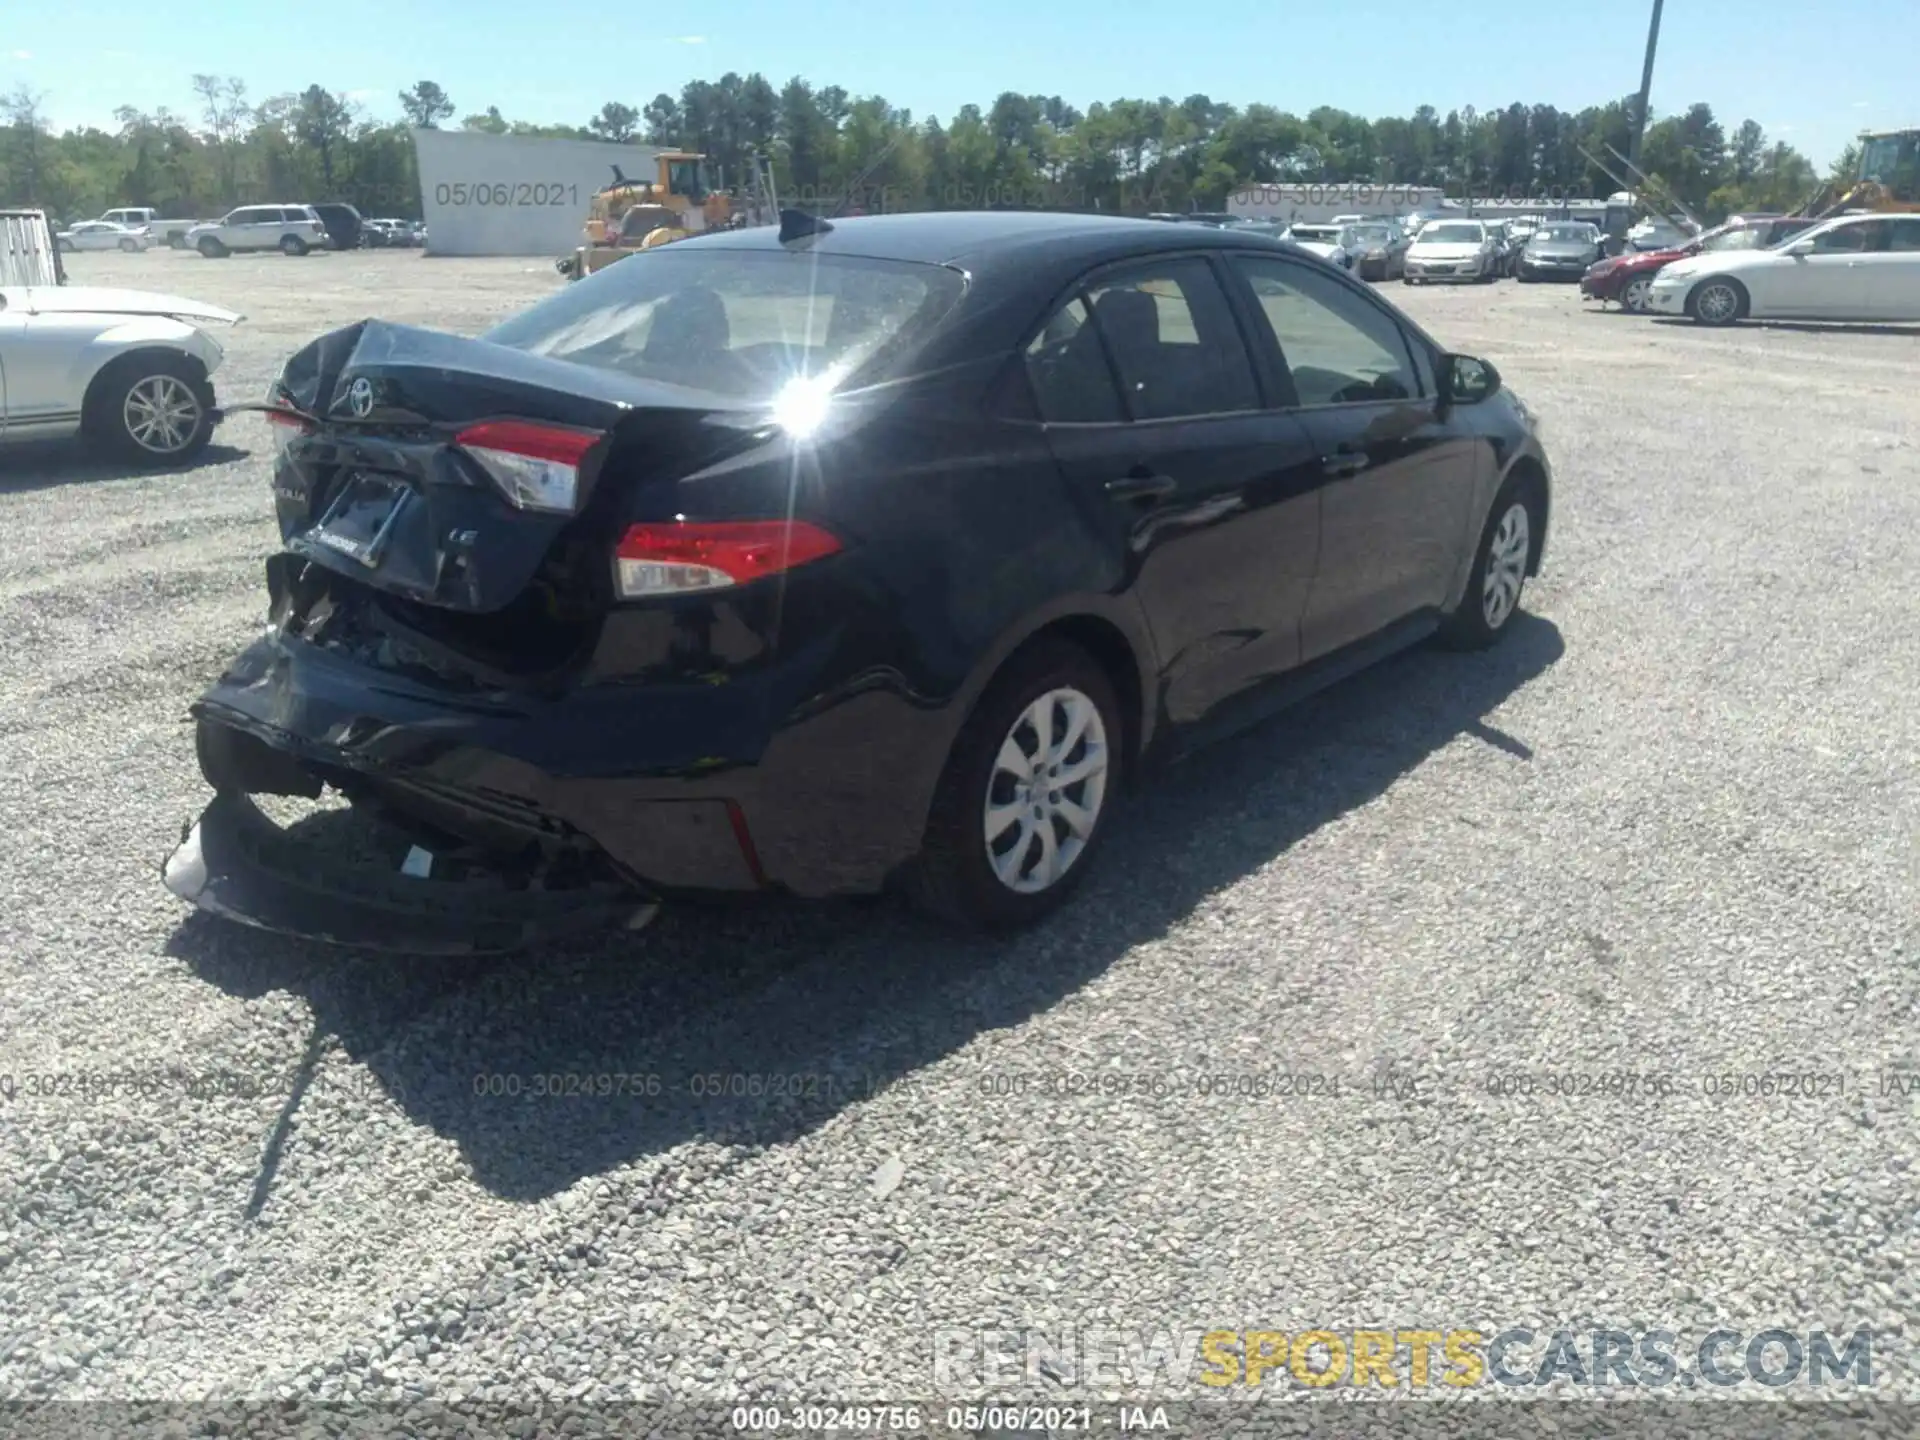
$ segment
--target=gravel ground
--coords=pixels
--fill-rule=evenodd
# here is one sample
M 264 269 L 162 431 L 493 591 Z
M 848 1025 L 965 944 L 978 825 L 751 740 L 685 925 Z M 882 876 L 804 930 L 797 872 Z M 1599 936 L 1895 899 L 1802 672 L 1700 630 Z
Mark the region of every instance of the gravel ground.
M 1908 329 L 1745 327 L 1729 333 L 1586 312 L 1568 287 L 1502 286 L 1391 293 L 1450 345 L 1490 357 L 1544 419 L 1560 485 L 1548 568 L 1509 643 L 1483 658 L 1412 653 L 1179 770 L 1137 798 L 1083 899 L 1040 931 L 996 945 L 948 939 L 892 905 L 678 910 L 627 943 L 481 965 L 348 958 L 192 917 L 159 886 L 158 862 L 205 800 L 184 709 L 261 621 L 271 529 L 264 423 L 238 416 L 190 474 L 135 479 L 62 450 L 6 453 L 0 487 L 0 783 L 0 1069 L 13 1077 L 0 1119 L 0 1398 L 401 1397 L 979 1397 L 988 1382 L 934 1369 L 937 1331 L 1587 1327 L 1880 1330 L 1874 1388 L 1920 1398 L 1902 1355 L 1916 1309 L 1916 1107 L 1877 1078 L 1915 1060 L 1920 683 L 1920 334 Z M 181 292 L 243 309 L 220 390 L 251 400 L 298 342 L 369 313 L 470 332 L 556 286 L 546 261 L 444 261 L 378 252 L 307 259 L 75 256 L 73 279 Z M 1501 1076 L 1670 1075 L 1668 1095 L 1497 1096 Z M 994 1387 L 1039 1396 L 1197 1393 L 1187 1372 L 1106 1384 L 1069 1366 Z M 1845 1094 L 1712 1097 L 1704 1077 L 1782 1071 L 1845 1074 Z M 1333 1077 L 1304 1098 L 1202 1096 L 1195 1076 L 1281 1071 Z M 531 1099 L 542 1075 L 658 1076 L 660 1094 Z M 27 1076 L 136 1071 L 162 1088 L 101 1096 L 28 1094 Z M 705 1076 L 802 1077 L 781 1095 L 704 1096 Z M 188 1078 L 243 1076 L 255 1093 L 188 1094 Z

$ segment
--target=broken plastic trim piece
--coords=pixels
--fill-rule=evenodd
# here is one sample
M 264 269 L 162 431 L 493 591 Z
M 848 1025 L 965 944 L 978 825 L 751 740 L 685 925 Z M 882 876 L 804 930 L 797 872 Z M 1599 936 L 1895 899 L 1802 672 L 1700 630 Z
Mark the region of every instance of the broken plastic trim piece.
M 655 898 L 622 885 L 602 884 L 555 891 L 515 890 L 501 880 L 444 881 L 418 878 L 367 864 L 346 864 L 276 826 L 244 793 L 220 792 L 161 867 L 166 889 L 206 912 L 256 928 L 345 947 L 411 955 L 479 955 L 511 953 L 539 943 L 643 928 L 659 911 Z

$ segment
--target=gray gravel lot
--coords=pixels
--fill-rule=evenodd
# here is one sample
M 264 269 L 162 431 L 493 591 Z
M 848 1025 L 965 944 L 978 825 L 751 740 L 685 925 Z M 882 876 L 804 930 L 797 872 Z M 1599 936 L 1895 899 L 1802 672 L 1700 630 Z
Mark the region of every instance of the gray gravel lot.
M 1390 293 L 1448 344 L 1490 357 L 1544 420 L 1559 480 L 1549 565 L 1509 643 L 1485 657 L 1412 653 L 1179 770 L 1137 798 L 1083 899 L 1039 932 L 993 945 L 945 937 L 892 904 L 676 910 L 626 944 L 469 965 L 350 958 L 193 918 L 160 887 L 157 864 L 205 799 L 184 710 L 261 621 L 271 527 L 265 423 L 238 416 L 191 473 L 135 479 L 65 450 L 0 453 L 0 1071 L 14 1078 L 0 1113 L 0 1397 L 977 1397 L 987 1382 L 935 1381 L 934 1334 L 946 1327 L 1159 1330 L 1632 1325 L 1882 1331 L 1875 1388 L 1920 1397 L 1901 1356 L 1917 1310 L 1916 1107 L 1877 1078 L 1917 1062 L 1920 913 L 1920 331 L 1770 326 L 1722 332 L 1585 312 L 1571 288 L 1507 285 Z M 367 314 L 473 332 L 559 283 L 545 260 L 433 261 L 409 252 L 203 260 L 168 253 L 73 257 L 73 280 L 177 291 L 244 310 L 219 389 L 250 401 L 299 342 Z M 1500 1076 L 1670 1075 L 1669 1095 L 1494 1095 Z M 1708 1096 L 1703 1077 L 1786 1071 L 1846 1075 L 1844 1095 Z M 1334 1077 L 1307 1098 L 1201 1096 L 1195 1076 L 1281 1071 Z M 27 1076 L 135 1071 L 171 1088 L 99 1096 L 27 1094 Z M 659 1076 L 660 1094 L 532 1099 L 540 1075 Z M 703 1095 L 706 1076 L 802 1077 L 783 1094 Z M 1000 1392 L 1085 1396 L 1087 1376 L 1009 1378 Z M 246 1076 L 258 1094 L 186 1094 L 188 1077 Z M 1185 1374 L 1121 1389 L 1185 1394 Z

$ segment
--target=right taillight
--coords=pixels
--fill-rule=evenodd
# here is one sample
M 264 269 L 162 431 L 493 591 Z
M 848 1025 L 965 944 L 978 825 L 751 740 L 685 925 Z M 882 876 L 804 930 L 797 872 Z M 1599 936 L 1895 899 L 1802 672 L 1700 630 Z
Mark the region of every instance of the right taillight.
M 761 520 L 724 522 L 678 522 L 631 525 L 616 547 L 616 588 L 622 599 L 638 599 L 727 589 L 784 572 L 840 551 L 842 545 L 831 533 L 802 520 Z
M 312 427 L 302 418 L 287 411 L 269 410 L 265 415 L 273 431 L 276 454 L 284 452 L 293 440 L 304 434 L 311 433 Z

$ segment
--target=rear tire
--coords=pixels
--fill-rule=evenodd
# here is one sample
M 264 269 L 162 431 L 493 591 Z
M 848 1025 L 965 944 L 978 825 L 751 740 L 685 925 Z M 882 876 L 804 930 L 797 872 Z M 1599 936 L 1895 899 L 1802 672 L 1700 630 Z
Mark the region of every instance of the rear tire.
M 283 253 L 291 257 L 298 257 L 305 256 L 311 248 L 307 243 L 295 236 L 290 235 L 283 237 L 279 247 Z
M 76 248 L 71 242 L 64 240 L 56 240 L 56 248 L 60 253 L 69 254 L 76 253 Z
M 229 254 L 227 247 L 217 239 L 211 236 L 203 236 L 197 243 L 196 247 L 202 256 L 209 259 L 224 258 Z
M 200 367 L 183 356 L 157 351 L 124 356 L 104 369 L 90 387 L 84 408 L 83 427 L 88 439 L 111 457 L 150 467 L 176 466 L 189 462 L 205 449 L 213 433 L 213 391 Z
M 128 253 L 137 253 L 141 247 L 137 241 L 130 239 L 123 239 L 118 243 L 118 248 L 122 251 Z
M 934 797 L 923 845 L 909 875 L 909 889 L 918 907 L 949 924 L 972 930 L 1009 930 L 1035 923 L 1062 903 L 1089 871 L 1118 794 L 1126 730 L 1113 685 L 1100 665 L 1084 651 L 1063 641 L 1044 639 L 1014 656 L 985 692 L 955 742 Z
M 1488 514 L 1464 595 L 1457 607 L 1440 628 L 1437 638 L 1445 648 L 1466 651 L 1484 649 L 1496 643 L 1512 626 L 1513 618 L 1519 613 L 1536 536 L 1542 533 L 1536 491 L 1516 480 L 1510 480 L 1502 488 Z

